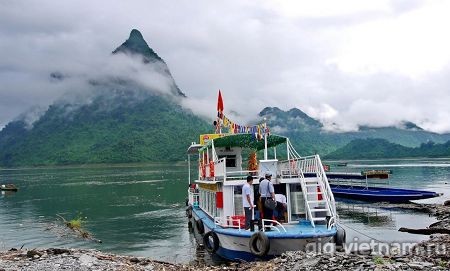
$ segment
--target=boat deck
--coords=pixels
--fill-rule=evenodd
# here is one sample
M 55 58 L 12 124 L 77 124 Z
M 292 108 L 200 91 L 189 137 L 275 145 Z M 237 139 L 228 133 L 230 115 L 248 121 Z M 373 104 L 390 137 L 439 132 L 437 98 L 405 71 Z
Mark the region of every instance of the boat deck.
M 336 234 L 336 227 L 332 227 L 331 229 L 327 229 L 326 225 L 318 225 L 316 224 L 314 228 L 308 220 L 300 220 L 299 222 L 285 223 L 281 223 L 284 228 L 277 226 L 278 230 L 274 228 L 270 231 L 265 232 L 268 238 L 291 239 L 316 238 L 328 236 L 332 236 Z M 214 229 L 215 232 L 222 234 L 249 238 L 256 232 L 258 227 L 255 227 L 255 231 L 246 230 L 233 227 L 225 227 L 217 225 L 213 222 L 213 219 L 202 210 L 198 207 L 194 207 L 193 211 L 199 219 L 201 219 L 205 226 L 210 229 Z

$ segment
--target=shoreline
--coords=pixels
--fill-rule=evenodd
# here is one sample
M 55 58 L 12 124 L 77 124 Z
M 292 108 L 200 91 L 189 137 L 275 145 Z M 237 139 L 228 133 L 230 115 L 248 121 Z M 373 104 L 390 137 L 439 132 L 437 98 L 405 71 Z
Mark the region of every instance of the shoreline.
M 431 234 L 429 239 L 416 244 L 410 253 L 392 253 L 388 255 L 377 254 L 370 250 L 357 253 L 337 252 L 330 254 L 295 251 L 286 253 L 269 261 L 265 261 L 245 263 L 231 263 L 219 266 L 202 266 L 190 264 L 174 264 L 146 258 L 120 255 L 93 250 L 81 249 L 67 249 L 57 248 L 26 250 L 12 250 L 0 252 L 0 271 L 19 270 L 27 269 L 32 271 L 45 270 L 175 270 L 179 271 L 190 270 L 292 270 L 395 270 L 399 269 L 406 270 L 450 270 L 450 234 Z M 424 212 L 436 217 L 438 222 L 431 224 L 427 229 L 450 229 L 450 206 L 431 204 L 418 204 L 414 203 L 404 204 L 393 204 L 379 203 L 379 207 L 406 209 L 418 212 Z

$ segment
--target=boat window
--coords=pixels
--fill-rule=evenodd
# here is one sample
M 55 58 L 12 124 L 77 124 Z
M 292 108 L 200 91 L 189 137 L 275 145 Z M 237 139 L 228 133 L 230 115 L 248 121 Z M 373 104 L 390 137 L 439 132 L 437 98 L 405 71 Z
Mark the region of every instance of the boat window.
M 199 193 L 200 197 L 199 199 L 201 208 L 212 217 L 217 217 L 218 213 L 216 206 L 216 198 L 215 191 L 212 191 L 200 189 Z
M 289 184 L 290 186 L 290 190 L 291 214 L 290 221 L 298 220 L 302 218 L 305 218 L 305 201 L 302 190 L 301 189 L 301 185 L 297 183 L 295 184 Z
M 237 215 L 242 215 L 244 214 L 243 210 L 242 197 L 242 186 L 234 186 L 234 214 Z
M 219 158 L 220 159 L 224 157 L 226 157 L 226 167 L 236 167 L 236 155 L 220 155 Z

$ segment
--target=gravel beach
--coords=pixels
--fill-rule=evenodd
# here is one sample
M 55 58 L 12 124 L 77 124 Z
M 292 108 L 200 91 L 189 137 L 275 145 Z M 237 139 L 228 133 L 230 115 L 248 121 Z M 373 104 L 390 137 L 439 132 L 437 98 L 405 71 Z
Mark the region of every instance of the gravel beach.
M 307 253 L 299 251 L 289 252 L 269 261 L 245 263 L 232 263 L 220 266 L 202 266 L 173 264 L 145 258 L 139 258 L 106 253 L 94 250 L 68 249 L 61 249 L 53 248 L 41 250 L 11 250 L 0 253 L 0 271 L 21 270 L 39 271 L 44 270 L 161 270 L 175 270 L 179 271 L 190 270 L 277 270 L 381 270 L 450 270 L 450 234 L 432 234 L 428 240 L 415 245 L 411 251 L 407 253 L 391 253 L 387 255 L 380 255 L 370 251 L 364 251 L 357 253 L 336 252 L 332 254 L 325 254 Z M 436 216 L 440 221 L 431 225 L 428 229 L 450 229 L 450 207 L 438 205 L 403 204 L 401 205 L 385 205 L 391 207 L 409 209 L 429 213 Z

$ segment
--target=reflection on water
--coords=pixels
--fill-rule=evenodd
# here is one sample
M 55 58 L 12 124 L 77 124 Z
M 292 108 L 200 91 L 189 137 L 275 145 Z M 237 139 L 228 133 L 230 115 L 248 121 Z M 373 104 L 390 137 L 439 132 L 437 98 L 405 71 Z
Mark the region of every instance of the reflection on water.
M 71 247 L 92 248 L 119 253 L 147 257 L 174 262 L 188 262 L 194 259 L 196 246 L 188 232 L 185 216 L 184 201 L 186 196 L 187 178 L 183 164 L 178 165 L 168 164 L 152 164 L 148 165 L 37 168 L 33 169 L 0 170 L 0 182 L 13 182 L 20 188 L 17 194 L 2 193 L 0 201 L 0 232 L 5 233 L 0 236 L 0 249 L 8 249 L 12 247 Z M 68 219 L 75 217 L 79 211 L 87 218 L 86 228 L 97 239 L 103 240 L 102 244 L 87 241 L 66 233 L 62 234 L 57 227 L 48 227 L 57 223 L 56 213 Z
M 156 164 L 144 164 L 33 168 L 8 170 L 0 169 L 0 182 L 14 183 L 20 188 L 17 193 L 3 191 L 0 196 L 0 249 L 4 250 L 13 247 L 33 248 L 38 247 L 66 247 L 89 248 L 179 263 L 195 262 L 200 263 L 221 263 L 221 259 L 209 255 L 195 240 L 195 236 L 189 232 L 185 212 L 184 202 L 186 197 L 187 183 L 187 172 L 183 163 L 175 164 L 160 163 Z M 337 203 L 340 222 L 347 231 L 348 240 L 357 237 L 363 240 L 373 238 L 386 241 L 419 241 L 429 237 L 397 232 L 400 227 L 425 227 L 435 221 L 433 217 L 401 210 L 379 208 L 367 203 L 345 201 Z M 390 180 L 391 185 L 398 187 L 431 190 L 450 196 L 449 178 L 450 167 L 441 165 L 449 165 L 450 161 L 439 159 L 434 165 L 432 160 L 421 161 L 413 160 L 348 162 L 348 167 L 338 169 L 346 171 L 359 171 L 377 166 L 390 169 L 387 165 L 403 165 L 396 166 Z M 79 212 L 87 218 L 86 229 L 97 239 L 103 240 L 102 244 L 84 240 L 65 231 L 57 220 L 56 213 L 68 219 L 74 218 Z M 439 203 L 445 198 L 430 200 Z M 421 164 L 428 166 L 416 166 Z

